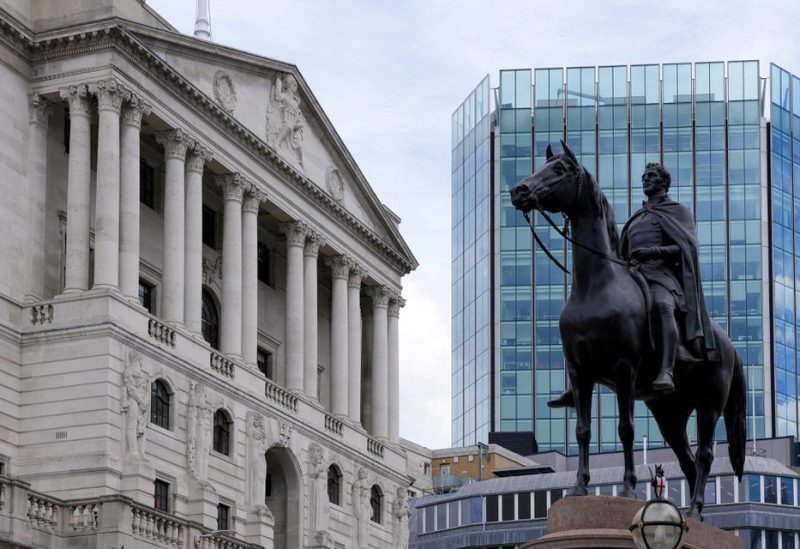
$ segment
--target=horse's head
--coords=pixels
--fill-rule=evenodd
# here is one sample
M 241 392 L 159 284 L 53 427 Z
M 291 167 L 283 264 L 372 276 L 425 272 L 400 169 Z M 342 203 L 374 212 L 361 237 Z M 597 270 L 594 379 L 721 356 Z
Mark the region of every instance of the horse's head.
M 533 209 L 538 209 L 556 213 L 563 212 L 570 207 L 575 200 L 579 191 L 578 186 L 582 171 L 580 164 L 572 152 L 562 140 L 563 154 L 554 155 L 549 144 L 546 151 L 546 163 L 530 176 L 517 183 L 510 191 L 512 203 L 517 210 L 528 212 Z

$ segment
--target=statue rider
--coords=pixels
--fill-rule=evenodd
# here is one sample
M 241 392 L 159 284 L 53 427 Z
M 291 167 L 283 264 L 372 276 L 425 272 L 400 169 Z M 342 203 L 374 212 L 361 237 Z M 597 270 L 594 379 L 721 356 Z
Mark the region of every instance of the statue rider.
M 673 370 L 677 358 L 689 362 L 717 358 L 715 339 L 703 296 L 699 270 L 697 237 L 692 212 L 686 207 L 667 196 L 671 182 L 670 173 L 659 163 L 648 163 L 642 178 L 643 191 L 647 198 L 640 209 L 631 216 L 622 231 L 620 249 L 621 256 L 630 263 L 631 270 L 637 272 L 646 280 L 652 301 L 651 310 L 656 321 L 652 326 L 656 349 L 660 354 L 659 369 L 651 387 L 655 393 L 668 394 L 674 391 Z M 570 390 L 547 404 L 552 407 L 575 406 Z

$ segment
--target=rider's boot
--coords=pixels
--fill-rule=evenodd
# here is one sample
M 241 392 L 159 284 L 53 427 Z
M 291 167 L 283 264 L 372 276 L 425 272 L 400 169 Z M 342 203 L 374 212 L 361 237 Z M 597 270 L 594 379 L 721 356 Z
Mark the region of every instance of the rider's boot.
M 551 400 L 547 402 L 547 406 L 552 408 L 575 407 L 574 397 L 570 389 L 568 389 L 555 399 Z
M 654 381 L 652 387 L 655 392 L 663 394 L 668 394 L 674 392 L 673 371 L 678 349 L 679 339 L 679 333 L 673 312 L 665 313 L 661 313 L 661 323 L 662 343 L 661 348 L 662 352 L 660 368 L 659 372 Z

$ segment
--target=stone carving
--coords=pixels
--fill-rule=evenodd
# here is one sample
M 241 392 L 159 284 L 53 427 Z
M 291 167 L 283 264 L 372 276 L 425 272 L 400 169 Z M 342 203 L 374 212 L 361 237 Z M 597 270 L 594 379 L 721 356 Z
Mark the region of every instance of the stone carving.
M 249 412 L 247 420 L 247 443 L 248 447 L 247 454 L 247 469 L 248 503 L 263 513 L 269 513 L 265 503 L 265 493 L 267 469 L 265 456 L 271 438 L 268 434 L 269 425 L 260 414 Z
M 332 166 L 328 170 L 326 179 L 326 183 L 328 191 L 334 199 L 336 201 L 341 204 L 344 198 L 344 182 L 340 172 L 337 168 Z
M 359 265 L 353 262 L 350 267 L 350 273 L 348 279 L 348 288 L 359 289 L 361 288 L 362 280 L 365 278 L 366 274 L 365 270 Z
M 90 113 L 90 108 L 88 87 L 86 84 L 72 85 L 65 89 L 60 90 L 60 95 L 63 100 L 67 101 L 69 108 L 69 114 L 70 118 L 78 116 L 83 116 L 88 117 Z
M 280 420 L 279 427 L 279 436 L 278 445 L 285 448 L 289 448 L 291 444 L 291 440 L 292 428 L 291 424 L 281 421 Z
M 306 239 L 310 231 L 307 225 L 301 221 L 292 221 L 283 223 L 279 227 L 280 232 L 285 235 L 286 241 L 288 246 L 305 246 Z
M 369 540 L 369 523 L 372 513 L 372 508 L 370 503 L 371 487 L 367 479 L 368 473 L 365 468 L 360 468 L 357 474 L 357 478 L 352 487 L 352 495 L 353 513 L 355 521 L 355 549 L 367 549 Z
M 216 100 L 224 110 L 230 113 L 234 111 L 237 99 L 237 95 L 235 87 L 232 80 L 228 74 L 220 70 L 215 73 L 213 87 L 214 96 Z
M 117 80 L 113 79 L 103 80 L 89 85 L 89 91 L 97 97 L 98 103 L 98 111 L 108 110 L 113 112 L 120 113 L 123 102 L 131 95 Z
M 205 164 L 213 158 L 211 152 L 205 147 L 197 143 L 190 151 L 187 152 L 186 165 L 186 171 L 191 171 L 198 172 L 202 174 Z
M 29 96 L 29 119 L 30 123 L 39 125 L 45 129 L 48 127 L 49 118 L 54 111 L 54 105 L 51 103 L 41 95 L 35 93 Z
M 315 537 L 318 546 L 325 547 L 330 546 L 330 537 L 328 531 L 328 521 L 327 466 L 325 460 L 324 449 L 316 443 L 312 443 L 309 449 L 309 496 L 311 532 Z
M 223 193 L 225 200 L 234 200 L 241 201 L 244 195 L 244 191 L 247 183 L 240 173 L 230 173 L 218 176 L 217 176 L 216 181 Z
M 300 108 L 301 103 L 297 81 L 290 73 L 285 75 L 276 77 L 267 108 L 266 139 L 268 144 L 297 162 L 302 167 L 303 165 L 303 154 L 302 147 L 304 122 Z
M 32 316 L 31 321 L 33 325 L 39 324 L 52 323 L 54 315 L 54 306 L 51 304 L 43 304 L 41 305 L 34 305 L 31 309 Z
M 143 370 L 141 354 L 132 351 L 128 356 L 127 363 L 123 373 L 123 393 L 121 410 L 124 415 L 124 426 L 125 458 L 134 461 L 145 460 L 145 434 L 148 421 L 149 396 L 151 388 L 150 376 Z
M 406 300 L 398 294 L 393 294 L 390 299 L 388 306 L 388 316 L 399 317 L 399 312 L 401 308 L 405 306 Z
M 202 259 L 202 269 L 204 281 L 206 285 L 212 285 L 217 279 L 221 279 L 222 273 L 222 257 L 218 256 L 215 260 L 204 256 Z
M 316 231 L 311 231 L 308 235 L 305 246 L 304 251 L 304 256 L 314 257 L 318 257 L 319 252 L 320 248 L 325 246 L 326 241 L 321 234 Z
M 395 522 L 395 535 L 396 547 L 404 549 L 408 547 L 409 539 L 409 515 L 410 513 L 407 498 L 406 490 L 402 487 L 398 487 L 395 496 L 392 507 L 392 512 Z
M 370 287 L 368 292 L 372 299 L 374 308 L 387 308 L 392 294 L 391 290 L 387 286 L 381 285 Z
M 187 451 L 187 465 L 196 480 L 205 482 L 207 478 L 208 461 L 213 431 L 213 410 L 207 398 L 207 390 L 204 384 L 193 383 L 191 387 L 188 410 L 188 425 L 187 434 L 188 438 Z
M 137 96 L 133 94 L 131 94 L 122 112 L 121 124 L 131 126 L 137 128 L 141 128 L 142 118 L 151 113 L 151 107 Z
M 325 263 L 327 265 L 331 268 L 333 278 L 339 278 L 348 279 L 352 262 L 346 255 L 338 255 L 332 257 L 326 258 Z
M 243 201 L 243 211 L 258 212 L 261 203 L 265 202 L 267 197 L 266 193 L 261 190 L 254 184 L 250 184 L 245 190 Z
M 165 155 L 168 158 L 176 158 L 181 160 L 185 160 L 187 151 L 195 145 L 195 141 L 188 136 L 185 132 L 179 129 L 173 129 L 160 132 L 156 134 L 156 141 L 164 147 Z

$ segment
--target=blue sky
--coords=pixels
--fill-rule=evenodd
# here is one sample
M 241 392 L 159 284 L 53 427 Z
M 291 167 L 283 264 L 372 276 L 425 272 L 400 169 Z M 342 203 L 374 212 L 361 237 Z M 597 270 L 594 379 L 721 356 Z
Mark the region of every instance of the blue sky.
M 400 229 L 420 262 L 420 268 L 402 281 L 408 303 L 401 313 L 401 436 L 432 448 L 450 445 L 450 115 L 487 72 L 496 87 L 498 69 L 752 59 L 762 60 L 761 74 L 766 77 L 770 60 L 797 74 L 800 70 L 800 2 L 786 0 L 767 2 L 722 1 L 680 2 L 496 0 L 211 0 L 213 41 L 297 65 L 322 106 L 380 198 L 404 220 Z M 183 33 L 192 34 L 196 0 L 147 0 L 149 4 Z

